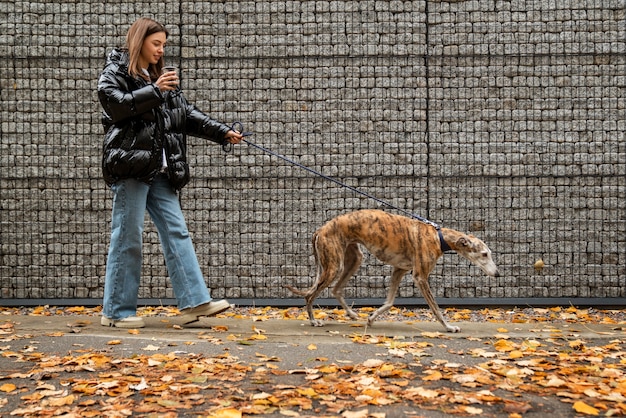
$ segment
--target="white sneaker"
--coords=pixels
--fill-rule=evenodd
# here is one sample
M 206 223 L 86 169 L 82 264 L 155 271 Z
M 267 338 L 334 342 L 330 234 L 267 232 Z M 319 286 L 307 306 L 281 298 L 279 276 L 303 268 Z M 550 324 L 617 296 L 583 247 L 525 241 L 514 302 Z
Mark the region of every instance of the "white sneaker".
M 133 316 L 128 317 L 118 320 L 113 320 L 103 316 L 101 318 L 101 325 L 105 326 L 121 328 L 141 328 L 145 327 L 145 323 L 143 319 L 139 317 Z
M 181 318 L 183 324 L 187 324 L 198 321 L 199 317 L 208 316 L 212 316 L 220 313 L 230 308 L 229 302 L 225 300 L 221 300 L 217 301 L 212 301 L 208 303 L 203 304 L 196 307 L 182 310 L 180 318 Z

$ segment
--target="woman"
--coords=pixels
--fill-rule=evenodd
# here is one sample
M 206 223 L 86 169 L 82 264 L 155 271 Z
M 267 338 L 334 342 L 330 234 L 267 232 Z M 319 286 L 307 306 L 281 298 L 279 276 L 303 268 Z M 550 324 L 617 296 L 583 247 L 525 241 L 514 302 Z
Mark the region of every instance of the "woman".
M 140 18 L 130 28 L 126 36 L 126 47 L 113 50 L 108 56 L 106 65 L 98 81 L 98 94 L 103 110 L 103 124 L 105 131 L 102 166 L 104 179 L 114 192 L 113 203 L 111 238 L 107 262 L 101 325 L 125 328 L 145 327 L 144 320 L 136 315 L 142 261 L 142 234 L 146 209 L 158 231 L 167 267 L 184 324 L 197 321 L 199 317 L 214 315 L 229 308 L 229 304 L 226 300 L 213 301 L 203 277 L 179 202 L 177 192 L 189 181 L 189 170 L 186 160 L 186 134 L 207 138 L 219 144 L 239 143 L 243 136 L 228 126 L 213 120 L 187 101 L 178 87 L 179 80 L 175 71 L 161 74 L 164 63 L 163 55 L 169 33 L 162 24 L 148 18 Z

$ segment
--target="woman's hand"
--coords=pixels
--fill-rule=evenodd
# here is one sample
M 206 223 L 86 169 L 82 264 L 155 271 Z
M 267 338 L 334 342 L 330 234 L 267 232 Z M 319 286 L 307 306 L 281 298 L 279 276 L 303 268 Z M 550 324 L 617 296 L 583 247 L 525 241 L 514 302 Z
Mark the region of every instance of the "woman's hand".
M 229 143 L 234 144 L 238 144 L 242 141 L 243 137 L 241 133 L 233 130 L 229 130 L 225 135 L 224 137 Z
M 176 71 L 171 71 L 163 74 L 158 78 L 155 84 L 161 91 L 172 91 L 176 89 L 179 85 L 179 81 L 178 76 Z

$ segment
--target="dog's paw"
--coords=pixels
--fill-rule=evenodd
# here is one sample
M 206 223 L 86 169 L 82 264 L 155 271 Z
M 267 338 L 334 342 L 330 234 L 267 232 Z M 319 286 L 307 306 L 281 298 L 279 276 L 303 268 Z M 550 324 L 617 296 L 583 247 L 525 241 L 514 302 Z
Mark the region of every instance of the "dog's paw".
M 311 320 L 311 325 L 315 327 L 323 327 L 324 325 L 324 323 L 322 321 L 318 320 Z
M 455 333 L 459 333 L 461 331 L 460 327 L 456 326 L 448 325 L 446 325 L 447 332 Z

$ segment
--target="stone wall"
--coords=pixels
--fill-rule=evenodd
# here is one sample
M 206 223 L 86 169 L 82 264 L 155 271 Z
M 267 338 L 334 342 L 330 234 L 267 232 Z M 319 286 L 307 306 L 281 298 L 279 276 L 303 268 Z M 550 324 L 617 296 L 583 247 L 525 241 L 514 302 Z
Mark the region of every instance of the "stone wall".
M 183 91 L 198 107 L 222 122 L 241 120 L 255 134 L 250 141 L 344 183 L 379 200 L 352 191 L 253 146 L 241 144 L 230 154 L 203 140 L 191 137 L 189 154 L 194 176 L 181 199 L 203 270 L 215 297 L 261 301 L 293 297 L 284 285 L 310 286 L 314 272 L 309 240 L 314 230 L 329 218 L 353 209 L 379 207 L 398 213 L 409 211 L 446 226 L 475 234 L 488 242 L 504 276 L 490 279 L 457 255 L 445 255 L 430 278 L 437 298 L 626 298 L 626 7 L 623 0 L 411 1 L 161 1 L 0 1 L 0 300 L 41 299 L 101 299 L 109 234 L 111 195 L 100 177 L 100 149 L 103 136 L 95 87 L 107 51 L 122 44 L 129 25 L 139 16 L 151 16 L 167 25 L 172 34 L 166 52 L 169 61 L 181 67 Z M 173 298 L 156 233 L 147 219 L 141 298 Z M 347 290 L 349 298 L 384 298 L 390 270 L 369 257 Z M 399 296 L 414 299 L 421 296 L 407 277 Z M 547 265 L 539 272 L 532 267 L 540 257 Z

